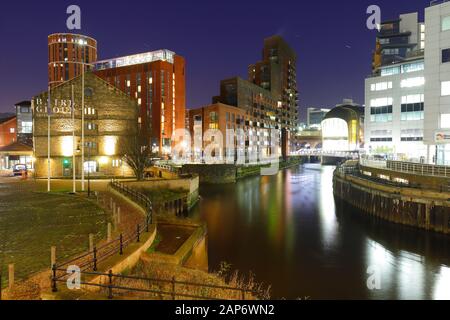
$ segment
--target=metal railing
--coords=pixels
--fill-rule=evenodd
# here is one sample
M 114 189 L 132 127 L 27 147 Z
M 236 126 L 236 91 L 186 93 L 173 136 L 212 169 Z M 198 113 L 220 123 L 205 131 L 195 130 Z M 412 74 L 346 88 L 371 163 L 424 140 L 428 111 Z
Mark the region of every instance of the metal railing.
M 419 175 L 427 176 L 442 177 L 450 178 L 450 167 L 446 166 L 441 166 L 425 164 L 407 162 L 395 161 L 388 160 L 386 164 L 386 168 L 390 170 L 401 172 L 411 173 Z
M 441 166 L 429 164 L 389 160 L 379 160 L 364 158 L 362 157 L 360 160 L 360 164 L 364 166 L 370 167 L 390 170 L 398 172 L 407 173 L 424 176 L 430 176 L 437 177 L 450 178 L 450 166 Z
M 119 192 L 125 196 L 129 198 L 141 206 L 146 212 L 150 220 L 150 225 L 152 222 L 152 217 L 153 209 L 151 200 L 145 195 L 138 190 L 127 185 L 127 184 L 115 179 L 111 179 L 110 185 L 113 189 Z
M 135 293 L 144 293 L 170 297 L 175 301 L 177 297 L 185 299 L 188 298 L 192 299 L 211 300 L 225 300 L 218 295 L 203 295 L 187 293 L 186 292 L 193 292 L 192 288 L 201 288 L 203 293 L 206 289 L 219 290 L 222 292 L 230 292 L 230 299 L 235 300 L 239 299 L 244 301 L 250 294 L 253 298 L 258 296 L 261 292 L 249 289 L 236 287 L 207 284 L 184 281 L 180 281 L 173 277 L 171 279 L 153 278 L 115 274 L 111 270 L 107 273 L 84 271 L 77 272 L 73 270 L 70 274 L 66 269 L 58 268 L 52 268 L 52 292 L 58 292 L 58 282 L 67 283 L 69 277 L 75 274 L 80 276 L 80 285 L 91 287 L 96 287 L 100 289 L 106 291 L 108 299 L 113 299 L 114 295 L 120 296 L 130 292 Z M 98 283 L 82 281 L 82 276 L 102 277 Z M 153 289 L 152 284 L 164 284 L 169 287 L 169 290 Z M 140 286 L 120 283 L 127 280 L 140 284 Z M 57 276 L 57 272 L 64 272 L 63 276 Z M 180 289 L 185 289 L 183 293 Z
M 140 242 L 141 236 L 143 232 L 149 233 L 149 228 L 152 223 L 153 218 L 152 217 L 153 209 L 150 201 L 147 197 L 136 190 L 128 187 L 126 185 L 115 180 L 112 180 L 110 184 L 111 187 L 133 200 L 146 210 L 146 215 L 142 222 L 136 224 L 134 228 L 125 232 L 120 233 L 118 237 L 99 246 L 94 246 L 93 249 L 83 254 L 75 256 L 69 260 L 59 263 L 55 263 L 52 267 L 52 269 L 57 270 L 62 268 L 66 268 L 71 265 L 75 265 L 83 271 L 90 270 L 97 271 L 98 264 L 117 254 L 122 255 L 125 248 L 133 242 Z M 57 276 L 55 272 L 53 276 Z

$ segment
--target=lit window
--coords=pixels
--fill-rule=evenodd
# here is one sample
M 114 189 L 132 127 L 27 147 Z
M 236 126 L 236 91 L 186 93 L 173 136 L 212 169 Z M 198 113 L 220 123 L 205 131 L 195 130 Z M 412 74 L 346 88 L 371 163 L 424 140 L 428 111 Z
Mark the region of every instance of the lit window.
M 402 96 L 402 104 L 407 104 L 420 103 L 424 102 L 424 94 L 416 94 L 414 95 Z
M 445 16 L 447 17 L 443 17 L 441 23 L 441 30 L 444 31 L 450 30 L 450 16 Z
M 381 83 L 372 84 L 371 87 L 371 91 L 381 91 L 389 89 L 392 89 L 392 82 L 379 82 Z
M 153 83 L 152 78 L 151 76 L 149 79 L 149 84 L 152 84 Z
M 138 98 L 138 105 L 141 105 L 141 98 Z
M 393 104 L 393 98 L 389 97 L 387 97 L 385 98 L 372 99 L 371 102 L 371 107 L 377 107 L 388 106 Z
M 138 85 L 138 90 L 136 91 L 141 92 L 141 85 Z
M 401 84 L 401 88 L 408 88 L 422 86 L 425 84 L 425 78 L 423 77 L 416 77 L 414 78 L 410 78 L 402 80 L 400 86 Z
M 129 80 L 127 80 L 127 87 L 130 87 L 131 85 L 131 81 Z
M 10 133 L 13 133 L 11 134 L 15 133 L 15 128 L 10 128 Z
M 441 114 L 441 126 L 440 124 L 441 129 L 449 129 L 450 127 L 450 114 Z
M 441 95 L 444 96 L 449 96 L 450 94 L 450 81 L 442 81 L 441 84 Z
M 32 133 L 32 122 L 22 121 L 22 133 Z

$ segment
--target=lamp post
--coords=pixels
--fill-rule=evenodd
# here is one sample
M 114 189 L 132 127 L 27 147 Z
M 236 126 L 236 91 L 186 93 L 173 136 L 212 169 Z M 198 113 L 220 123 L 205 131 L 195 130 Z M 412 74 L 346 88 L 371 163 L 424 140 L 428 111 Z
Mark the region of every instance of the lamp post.
M 91 163 L 91 156 L 90 158 L 91 154 L 91 143 L 89 143 L 88 146 L 88 165 L 89 163 L 88 168 L 88 199 L 90 196 L 90 179 Z

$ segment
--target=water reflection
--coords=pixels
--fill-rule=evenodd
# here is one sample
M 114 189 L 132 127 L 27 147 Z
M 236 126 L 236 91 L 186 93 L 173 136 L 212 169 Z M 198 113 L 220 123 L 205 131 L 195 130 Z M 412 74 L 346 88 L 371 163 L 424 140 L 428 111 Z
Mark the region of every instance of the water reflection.
M 234 185 L 202 187 L 200 191 L 202 199 L 194 214 L 207 221 L 209 234 L 208 251 L 210 269 L 217 269 L 221 261 L 228 261 L 235 268 L 245 273 L 253 270 L 258 280 L 272 285 L 273 298 L 294 298 L 308 296 L 314 299 L 450 299 L 450 237 L 442 235 L 429 233 L 372 219 L 352 210 L 341 203 L 335 204 L 332 192 L 332 175 L 334 168 L 315 165 L 307 165 L 282 172 L 272 177 L 256 177 L 243 180 Z M 368 290 L 367 284 L 369 266 L 380 270 L 381 290 Z

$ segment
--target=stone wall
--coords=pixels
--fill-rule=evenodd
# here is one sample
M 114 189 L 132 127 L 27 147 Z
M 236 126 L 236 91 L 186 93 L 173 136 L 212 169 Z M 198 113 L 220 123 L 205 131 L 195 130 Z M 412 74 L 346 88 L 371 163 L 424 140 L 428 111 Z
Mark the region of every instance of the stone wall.
M 202 184 L 223 184 L 232 183 L 236 182 L 236 165 L 220 164 L 213 164 L 209 165 L 205 164 L 187 164 L 182 166 L 181 172 L 184 174 L 193 174 L 199 176 L 199 182 Z
M 386 220 L 395 223 L 447 234 L 450 234 L 450 193 L 433 191 L 425 189 L 420 189 L 397 187 L 372 181 L 349 174 L 345 174 L 341 173 L 336 170 L 334 175 L 333 184 L 333 191 L 337 200 L 345 202 L 355 208 L 366 214 Z
M 129 168 L 117 168 L 117 164 L 113 166 L 113 161 L 118 162 L 126 151 L 127 142 L 136 135 L 138 110 L 136 103 L 125 94 L 91 73 L 86 73 L 85 78 L 85 107 L 84 116 L 85 126 L 84 131 L 85 143 L 91 143 L 91 148 L 84 147 L 85 161 L 87 161 L 89 151 L 93 161 L 98 161 L 99 175 L 116 175 L 120 176 L 124 173 L 130 174 Z M 53 112 L 51 116 L 50 127 L 50 155 L 52 159 L 52 177 L 63 177 L 63 158 L 67 159 L 71 167 L 73 149 L 82 149 L 83 145 L 81 140 L 82 130 L 81 120 L 82 116 L 81 103 L 81 78 L 78 77 L 50 90 Z M 46 109 L 48 93 L 44 92 L 33 99 L 33 118 L 34 124 L 33 129 L 36 163 L 36 171 L 37 177 L 47 177 L 48 130 L 48 119 Z M 71 107 L 72 85 L 74 92 L 75 122 L 72 121 Z M 77 154 L 77 172 L 81 171 L 81 150 Z M 75 128 L 75 143 L 71 134 Z

